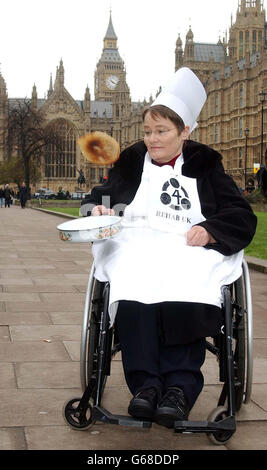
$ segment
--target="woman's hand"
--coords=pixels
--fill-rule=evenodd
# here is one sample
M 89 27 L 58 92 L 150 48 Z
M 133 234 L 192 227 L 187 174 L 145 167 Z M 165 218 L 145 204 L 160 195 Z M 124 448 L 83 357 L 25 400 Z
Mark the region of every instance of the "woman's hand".
M 92 216 L 110 215 L 115 215 L 115 211 L 112 209 L 108 209 L 104 206 L 102 205 L 98 205 L 100 206 L 95 206 L 92 211 Z
M 216 243 L 216 241 L 209 233 L 206 229 L 200 226 L 193 226 L 187 233 L 186 235 L 187 245 L 192 246 L 200 246 L 202 247 L 210 243 Z

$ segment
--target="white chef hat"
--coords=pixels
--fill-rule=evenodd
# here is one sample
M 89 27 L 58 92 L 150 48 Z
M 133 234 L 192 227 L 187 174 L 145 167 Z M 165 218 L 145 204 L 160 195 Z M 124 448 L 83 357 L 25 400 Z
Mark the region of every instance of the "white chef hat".
M 173 77 L 169 80 L 151 106 L 158 105 L 163 105 L 175 111 L 182 119 L 186 127 L 189 126 L 189 132 L 192 132 L 197 125 L 196 121 L 207 98 L 206 92 L 201 82 L 198 78 L 189 68 L 184 67 L 177 70 Z

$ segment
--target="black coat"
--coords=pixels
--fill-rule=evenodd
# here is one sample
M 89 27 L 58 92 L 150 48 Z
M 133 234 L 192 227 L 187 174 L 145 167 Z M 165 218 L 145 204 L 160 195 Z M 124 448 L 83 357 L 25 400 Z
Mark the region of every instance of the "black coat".
M 28 193 L 26 185 L 25 187 L 21 186 L 19 190 L 19 197 L 21 202 L 26 202 L 28 198 Z
M 11 197 L 11 190 L 8 188 L 4 188 L 4 195 L 5 199 L 10 199 Z
M 206 220 L 198 224 L 206 229 L 218 243 L 206 245 L 206 248 L 211 248 L 225 255 L 231 255 L 245 248 L 251 241 L 255 233 L 257 223 L 257 219 L 250 206 L 240 193 L 239 189 L 230 176 L 225 173 L 222 163 L 222 156 L 208 146 L 189 140 L 185 142 L 183 150 L 184 162 L 182 169 L 183 176 L 196 178 L 202 213 Z M 109 173 L 107 182 L 103 185 L 94 187 L 91 192 L 82 202 L 81 212 L 83 216 L 91 215 L 92 205 L 102 205 L 102 196 L 110 196 L 110 207 L 118 206 L 116 213 L 121 214 L 118 205 L 122 204 L 129 205 L 133 200 L 141 181 L 145 155 L 147 151 L 145 143 L 141 141 L 124 150 L 121 154 L 119 159 Z

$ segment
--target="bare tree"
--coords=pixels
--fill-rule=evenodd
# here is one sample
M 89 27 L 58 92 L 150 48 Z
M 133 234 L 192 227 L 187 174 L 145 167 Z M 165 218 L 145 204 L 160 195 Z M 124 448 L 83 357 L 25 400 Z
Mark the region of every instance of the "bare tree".
M 16 100 L 9 105 L 8 114 L 8 121 L 4 133 L 4 138 L 0 140 L 4 142 L 7 148 L 8 159 L 14 156 L 22 160 L 24 169 L 25 183 L 28 189 L 30 188 L 31 176 L 31 169 L 35 166 L 41 165 L 42 155 L 44 155 L 46 147 L 52 144 L 60 150 L 61 146 L 61 138 L 53 126 L 47 124 L 43 114 L 41 110 L 36 109 L 33 105 L 31 100 L 23 99 L 25 100 Z
M 6 160 L 0 162 L 0 184 L 11 183 L 15 183 L 18 187 L 25 181 L 25 177 L 24 164 L 22 159 L 17 157 L 13 157 Z M 36 184 L 41 178 L 41 172 L 39 166 L 36 165 L 35 162 L 30 162 L 30 169 L 31 183 Z

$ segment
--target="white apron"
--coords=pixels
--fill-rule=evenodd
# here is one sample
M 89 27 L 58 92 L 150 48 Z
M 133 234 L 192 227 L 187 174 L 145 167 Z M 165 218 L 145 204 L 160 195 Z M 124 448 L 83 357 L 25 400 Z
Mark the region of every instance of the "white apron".
M 93 244 L 93 253 L 96 269 L 95 277 L 100 281 L 110 281 L 110 304 L 109 309 L 111 325 L 114 321 L 119 300 L 129 300 L 141 302 L 146 304 L 173 301 L 204 303 L 221 307 L 222 300 L 221 293 L 222 285 L 231 283 L 241 276 L 243 251 L 231 256 L 225 256 L 214 250 L 201 247 L 192 247 L 187 245 L 185 236 L 192 226 L 205 220 L 201 212 L 196 179 L 186 177 L 182 175 L 183 155 L 177 159 L 173 169 L 169 164 L 161 167 L 153 164 L 148 152 L 145 159 L 141 183 L 133 201 L 125 210 L 122 221 L 123 229 L 116 237 Z

